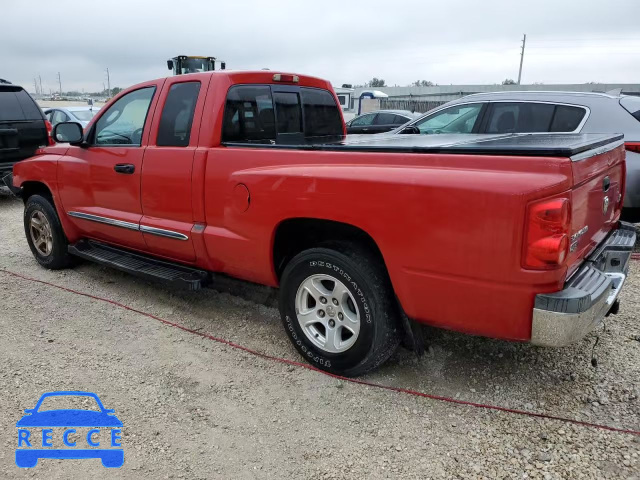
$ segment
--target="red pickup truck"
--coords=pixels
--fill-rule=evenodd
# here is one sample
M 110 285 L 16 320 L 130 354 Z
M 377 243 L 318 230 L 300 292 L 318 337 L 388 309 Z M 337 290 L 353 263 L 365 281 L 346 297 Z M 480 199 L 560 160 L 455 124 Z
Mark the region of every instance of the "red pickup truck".
M 621 135 L 378 136 L 348 142 L 339 105 L 328 81 L 286 73 L 221 71 L 155 80 L 128 88 L 106 105 L 84 131 L 75 123 L 57 124 L 53 137 L 62 144 L 42 149 L 37 155 L 16 165 L 7 182 L 25 201 L 24 223 L 27 240 L 36 259 L 44 268 L 67 268 L 77 256 L 143 276 L 197 289 L 218 273 L 279 288 L 279 304 L 285 330 L 298 351 L 315 366 L 338 374 L 357 375 L 380 365 L 391 355 L 403 335 L 412 336 L 416 322 L 487 336 L 557 347 L 579 339 L 618 308 L 617 296 L 626 277 L 636 230 L 619 220 L 624 190 L 625 152 Z

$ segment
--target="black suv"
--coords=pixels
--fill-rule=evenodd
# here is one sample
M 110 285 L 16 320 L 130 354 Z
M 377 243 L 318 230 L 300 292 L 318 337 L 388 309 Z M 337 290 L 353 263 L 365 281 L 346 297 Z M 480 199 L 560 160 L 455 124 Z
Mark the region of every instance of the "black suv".
M 0 186 L 3 186 L 2 178 L 11 172 L 13 165 L 17 162 L 33 155 L 38 147 L 49 145 L 49 127 L 42 111 L 31 97 L 22 87 L 4 82 L 0 83 Z

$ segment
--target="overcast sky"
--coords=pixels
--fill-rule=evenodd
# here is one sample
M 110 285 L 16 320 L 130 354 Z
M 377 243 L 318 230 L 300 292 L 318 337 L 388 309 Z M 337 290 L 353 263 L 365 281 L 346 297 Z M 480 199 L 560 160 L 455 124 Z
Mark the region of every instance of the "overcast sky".
M 213 56 L 226 60 L 228 68 L 291 71 L 328 78 L 337 87 L 343 83 L 362 84 L 375 76 L 386 80 L 387 85 L 406 85 L 421 78 L 440 84 L 493 84 L 518 75 L 521 34 L 527 33 L 522 83 L 583 83 L 591 81 L 607 83 L 640 83 L 640 0 L 469 0 L 435 1 L 421 0 L 369 1 L 211 0 L 111 0 L 103 2 L 74 0 L 2 0 L 0 15 L 0 77 L 33 89 L 33 78 L 40 74 L 45 91 L 58 89 L 57 72 L 61 73 L 63 90 L 101 90 L 109 67 L 112 86 L 126 87 L 138 82 L 168 75 L 166 59 L 179 54 Z

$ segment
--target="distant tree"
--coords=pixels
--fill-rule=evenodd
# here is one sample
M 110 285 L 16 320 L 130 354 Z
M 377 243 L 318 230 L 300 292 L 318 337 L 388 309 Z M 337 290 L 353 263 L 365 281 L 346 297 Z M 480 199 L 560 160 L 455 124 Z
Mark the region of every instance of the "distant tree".
M 506 78 L 502 83 L 502 85 L 516 85 L 516 82 L 512 79 Z
M 119 87 L 115 87 L 111 89 L 111 95 L 114 96 L 121 92 L 123 89 Z
M 418 80 L 414 82 L 413 82 L 412 86 L 421 87 L 428 87 L 435 86 L 435 84 L 433 82 L 425 80 Z
M 383 79 L 379 79 L 375 77 L 367 83 L 367 86 L 370 87 L 385 87 L 385 80 Z
M 342 84 L 342 88 L 353 88 L 352 84 Z

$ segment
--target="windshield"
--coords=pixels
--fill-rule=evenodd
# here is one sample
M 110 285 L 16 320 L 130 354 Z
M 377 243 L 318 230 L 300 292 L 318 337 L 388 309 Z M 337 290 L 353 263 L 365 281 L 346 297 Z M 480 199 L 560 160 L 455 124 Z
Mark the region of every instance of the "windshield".
M 212 69 L 209 60 L 206 58 L 188 58 L 179 62 L 181 67 L 180 72 L 182 74 L 212 71 Z
M 640 121 L 640 97 L 629 96 L 625 96 L 620 99 L 620 103 L 636 120 Z
M 47 396 L 38 409 L 39 412 L 52 410 L 69 409 L 75 409 L 97 411 L 102 411 L 94 398 L 90 396 L 80 395 L 55 395 L 53 396 Z
M 98 111 L 99 110 L 82 110 L 80 111 L 72 111 L 70 112 L 74 117 L 80 121 L 85 121 L 87 122 L 91 120 L 95 115 Z

